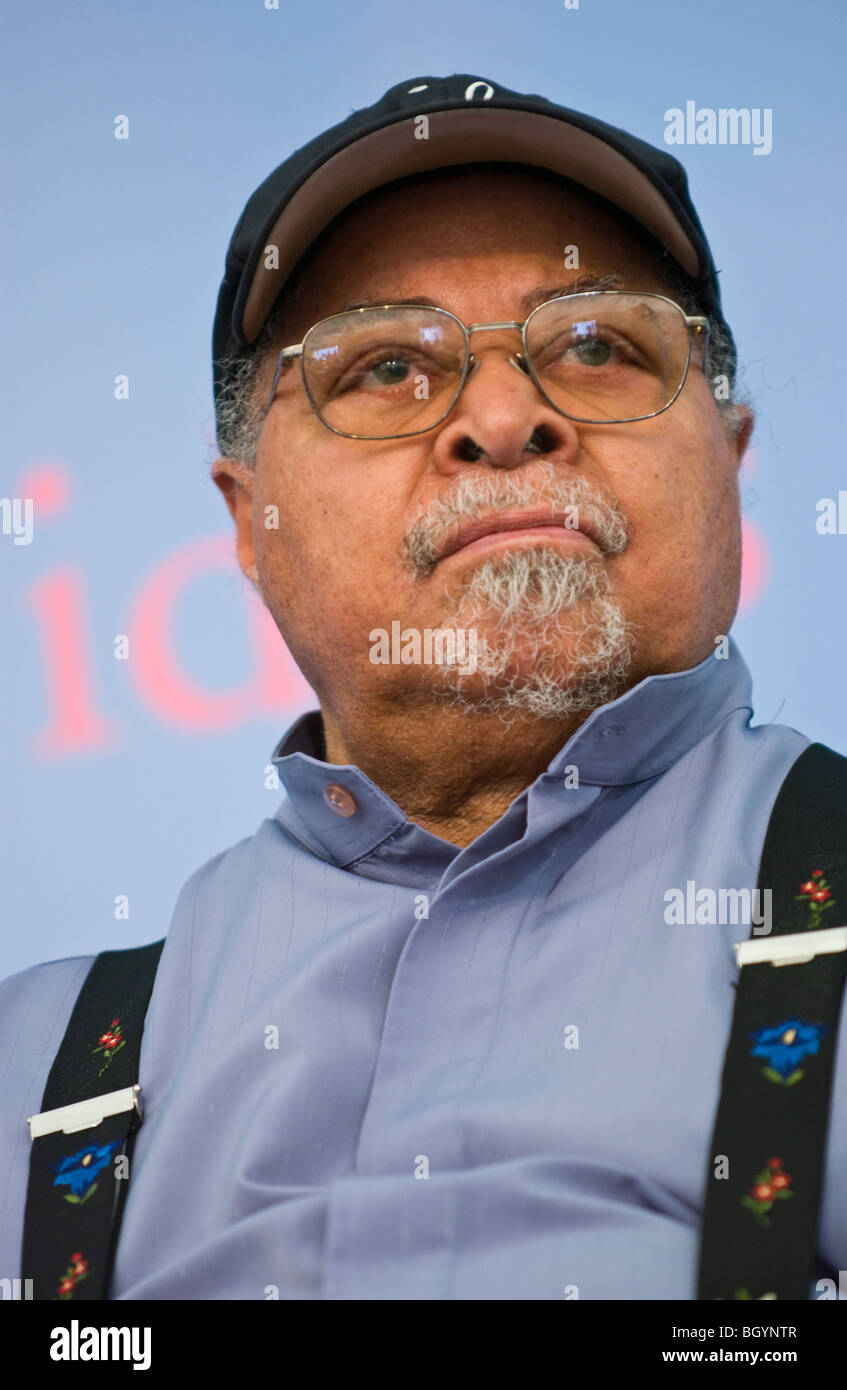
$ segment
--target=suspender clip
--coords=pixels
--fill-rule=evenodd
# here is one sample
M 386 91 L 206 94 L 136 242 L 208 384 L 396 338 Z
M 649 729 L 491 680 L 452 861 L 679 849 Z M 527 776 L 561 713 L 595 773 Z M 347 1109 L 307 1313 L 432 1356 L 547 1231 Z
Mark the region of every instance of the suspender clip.
M 44 1112 L 28 1118 L 32 1140 L 54 1132 L 74 1133 L 78 1131 L 96 1127 L 107 1117 L 135 1109 L 139 1123 L 143 1116 L 141 1100 L 142 1087 L 136 1084 L 128 1087 Z
M 819 955 L 847 951 L 847 925 L 837 927 L 747 940 L 733 944 L 738 967 L 750 964 L 768 962 L 775 966 L 807 963 Z

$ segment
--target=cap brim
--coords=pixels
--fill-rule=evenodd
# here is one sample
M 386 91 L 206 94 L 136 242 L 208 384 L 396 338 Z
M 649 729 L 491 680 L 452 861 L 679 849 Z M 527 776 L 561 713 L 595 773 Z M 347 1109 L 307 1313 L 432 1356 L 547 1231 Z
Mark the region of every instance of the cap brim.
M 699 254 L 663 194 L 638 166 L 603 140 L 576 125 L 537 112 L 499 107 L 465 107 L 429 113 L 429 139 L 414 139 L 414 117 L 406 117 L 355 140 L 320 166 L 293 194 L 265 238 L 265 245 L 278 247 L 278 265 L 269 270 L 263 247 L 246 294 L 241 322 L 245 342 L 254 342 L 290 272 L 326 226 L 356 199 L 387 183 L 418 173 L 474 162 L 513 162 L 535 166 L 570 179 L 601 196 L 628 213 L 659 241 L 691 277 L 699 275 Z

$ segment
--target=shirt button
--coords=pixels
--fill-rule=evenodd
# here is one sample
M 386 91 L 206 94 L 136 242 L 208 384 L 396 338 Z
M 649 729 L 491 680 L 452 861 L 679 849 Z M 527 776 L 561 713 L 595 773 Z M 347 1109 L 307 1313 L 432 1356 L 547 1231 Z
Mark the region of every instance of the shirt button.
M 347 790 L 338 784 L 330 783 L 324 788 L 323 797 L 328 806 L 338 815 L 347 818 L 355 814 L 357 808 L 355 800 Z

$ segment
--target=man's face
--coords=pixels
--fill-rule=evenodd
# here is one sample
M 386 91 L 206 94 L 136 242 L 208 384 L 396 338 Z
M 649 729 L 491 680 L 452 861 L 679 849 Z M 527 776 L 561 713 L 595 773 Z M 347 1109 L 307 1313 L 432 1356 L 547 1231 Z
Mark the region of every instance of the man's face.
M 353 440 L 332 433 L 308 405 L 298 369 L 283 375 L 260 437 L 255 475 L 221 463 L 215 473 L 238 525 L 239 560 L 260 591 L 293 655 L 329 713 L 343 723 L 345 708 L 427 698 L 444 687 L 444 673 L 424 665 L 379 665 L 370 660 L 372 629 L 472 627 L 497 656 L 513 691 L 542 664 L 548 686 L 565 688 L 605 661 L 614 683 L 592 687 L 602 702 L 651 673 L 686 669 L 707 655 L 735 617 L 740 579 L 740 528 L 737 471 L 752 421 L 734 439 L 728 437 L 707 381 L 693 363 L 680 396 L 662 415 L 628 424 L 588 425 L 565 419 L 507 359 L 522 347 L 516 330 L 473 334 L 471 346 L 480 363 L 445 421 L 423 434 L 401 439 Z M 469 323 L 524 319 L 521 300 L 538 287 L 569 287 L 578 277 L 618 275 L 620 288 L 667 293 L 661 264 L 630 229 L 591 200 L 530 170 L 450 173 L 376 193 L 338 223 L 305 264 L 283 342 L 298 343 L 312 324 L 358 300 L 386 301 L 424 296 Z M 457 529 L 442 505 L 457 501 L 459 514 L 526 511 L 567 496 L 581 500 L 588 516 L 605 518 L 605 540 L 594 541 L 559 524 L 544 532 L 504 532 L 424 564 L 414 542 L 422 537 L 438 556 Z M 479 674 L 461 683 L 469 703 L 487 694 Z M 578 246 L 579 270 L 565 270 L 565 247 Z M 278 508 L 278 528 L 264 525 L 270 506 Z M 547 605 L 536 623 L 533 604 Z

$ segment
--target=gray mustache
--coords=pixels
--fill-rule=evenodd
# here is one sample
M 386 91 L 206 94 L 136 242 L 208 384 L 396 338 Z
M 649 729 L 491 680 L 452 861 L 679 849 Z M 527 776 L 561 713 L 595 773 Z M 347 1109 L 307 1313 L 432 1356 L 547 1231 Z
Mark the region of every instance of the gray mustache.
M 462 521 L 523 506 L 528 507 L 549 506 L 552 514 L 573 506 L 590 521 L 596 533 L 597 544 L 604 553 L 618 553 L 626 548 L 629 537 L 626 517 L 617 505 L 590 488 L 581 476 L 562 479 L 551 464 L 546 463 L 533 469 L 531 477 L 508 474 L 492 474 L 485 476 L 464 475 L 450 493 L 431 502 L 414 523 L 403 541 L 403 561 L 416 577 L 425 577 L 432 572 L 452 528 Z

